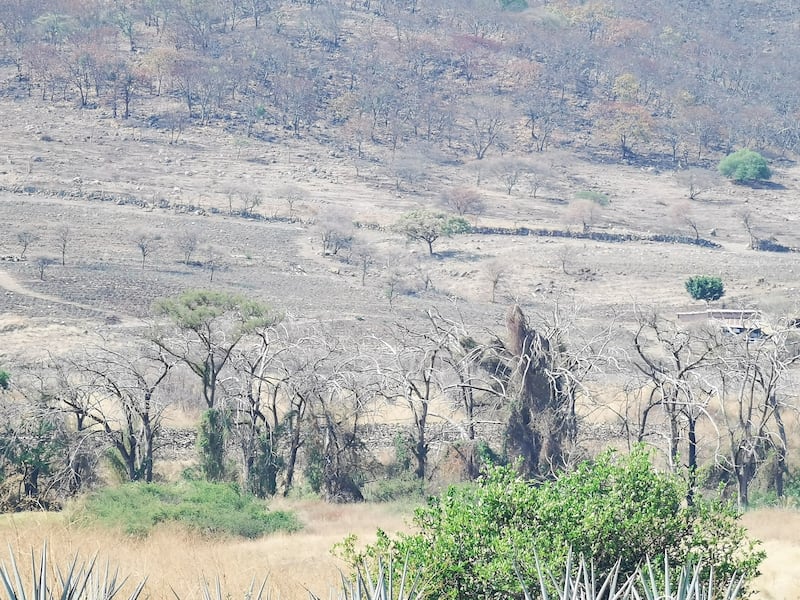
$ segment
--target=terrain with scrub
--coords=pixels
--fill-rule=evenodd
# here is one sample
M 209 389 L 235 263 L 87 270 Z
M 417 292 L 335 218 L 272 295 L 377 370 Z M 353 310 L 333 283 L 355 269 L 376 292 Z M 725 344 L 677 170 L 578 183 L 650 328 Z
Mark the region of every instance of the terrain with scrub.
M 0 368 L 11 372 L 100 345 L 124 349 L 134 337 L 160 323 L 152 309 L 155 301 L 197 289 L 225 290 L 267 304 L 286 322 L 367 339 L 398 325 L 416 328 L 427 321 L 426 311 L 440 311 L 476 333 L 504 337 L 509 307 L 520 306 L 535 329 L 561 317 L 574 345 L 602 338 L 605 354 L 583 389 L 579 406 L 581 449 L 589 455 L 607 446 L 626 448 L 632 437 L 624 428 L 633 337 L 645 312 L 676 321 L 678 313 L 707 309 L 687 295 L 685 281 L 696 274 L 720 277 L 726 290 L 717 308 L 757 310 L 773 328 L 800 319 L 799 168 L 791 151 L 764 142 L 773 177 L 744 185 L 714 177 L 693 200 L 682 173 L 691 166 L 713 176 L 724 148 L 710 144 L 688 165 L 671 156 L 651 135 L 632 136 L 620 158 L 614 139 L 595 140 L 607 132 L 599 119 L 588 133 L 552 132 L 552 145 L 536 149 L 522 115 L 505 116 L 507 139 L 476 154 L 462 138 L 418 150 L 402 133 L 393 143 L 388 132 L 360 138 L 328 112 L 293 123 L 277 118 L 243 125 L 245 109 L 185 114 L 179 85 L 163 96 L 141 89 L 128 119 L 114 114 L 104 98 L 80 107 L 74 91 L 41 93 L 46 84 L 21 78 L 19 65 L 9 58 L 2 64 L 0 190 Z M 219 577 L 233 595 L 265 577 L 281 598 L 324 597 L 344 566 L 330 551 L 350 533 L 370 542 L 377 528 L 390 532 L 410 530 L 413 501 L 343 505 L 325 503 L 302 490 L 270 501 L 270 508 L 295 510 L 304 528 L 254 540 L 212 539 L 167 525 L 143 539 L 83 525 L 73 512 L 7 514 L 0 517 L 0 536 L 22 551 L 47 543 L 55 554 L 108 557 L 132 578 L 148 577 L 153 597 L 190 597 L 199 579 Z M 763 600 L 799 597 L 800 515 L 791 507 L 751 509 L 741 519 L 768 553 L 755 588 Z M 481 198 L 481 208 L 464 214 L 473 231 L 436 238 L 430 254 L 426 243 L 409 239 L 396 226 L 402 216 L 419 209 L 453 211 L 442 198 L 454 190 L 469 190 Z M 194 430 L 203 409 L 198 384 L 188 377 L 176 389 L 163 424 L 172 430 Z M 443 444 L 434 445 L 429 490 L 435 492 L 461 476 Z M 796 445 L 800 440 L 793 371 L 785 390 L 790 473 L 798 468 Z M 174 480 L 196 458 L 192 449 L 157 457 L 157 479 Z M 342 7 L 348 17 L 342 32 L 345 48 L 354 32 L 395 32 L 385 14 L 369 26 Z M 725 437 L 708 422 L 701 427 L 701 460 L 711 463 Z M 405 407 L 387 403 L 373 419 L 380 424 L 402 429 L 410 423 Z M 443 430 L 462 416 L 443 398 L 435 399 L 432 422 Z M 140 53 L 165 44 L 141 22 Z M 301 31 L 299 9 L 291 2 L 284 15 L 290 31 Z M 333 253 L 324 241 L 331 230 L 348 241 Z M 753 250 L 753 237 L 780 245 L 782 252 Z M 391 460 L 392 440 L 382 440 L 377 459 Z M 396 22 L 397 39 L 410 40 L 403 21 Z M 310 33 L 297 44 L 301 50 L 319 42 Z M 241 19 L 238 31 L 256 32 L 252 22 Z M 511 159 L 524 161 L 513 181 Z M 652 441 L 663 459 L 665 440 Z M 234 25 L 213 26 L 232 36 Z M 109 483 L 115 477 L 105 470 L 99 478 Z M 186 239 L 197 242 L 187 255 Z

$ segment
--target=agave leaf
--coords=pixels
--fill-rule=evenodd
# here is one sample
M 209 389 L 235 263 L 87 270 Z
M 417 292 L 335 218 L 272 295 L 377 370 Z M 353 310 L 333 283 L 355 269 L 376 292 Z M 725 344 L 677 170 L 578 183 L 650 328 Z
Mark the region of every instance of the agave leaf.
M 5 564 L 0 564 L 0 577 L 6 590 L 9 600 L 18 600 L 17 594 L 9 577 L 9 574 Z

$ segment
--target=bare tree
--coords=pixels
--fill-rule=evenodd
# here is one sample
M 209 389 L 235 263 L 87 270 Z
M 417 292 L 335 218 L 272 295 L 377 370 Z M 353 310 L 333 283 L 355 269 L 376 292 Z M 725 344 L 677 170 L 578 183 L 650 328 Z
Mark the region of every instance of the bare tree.
M 63 225 L 56 230 L 56 238 L 57 246 L 60 252 L 61 260 L 61 265 L 65 266 L 65 258 L 67 250 L 72 238 L 72 232 L 69 226 Z
M 153 481 L 156 445 L 163 425 L 164 413 L 169 404 L 169 397 L 160 391 L 176 360 L 161 349 L 139 341 L 122 351 L 113 350 L 107 343 L 91 349 L 84 356 L 70 361 L 71 368 L 79 375 L 86 391 L 81 402 L 73 402 L 74 395 L 60 398 L 68 410 L 79 416 L 83 427 L 100 429 L 117 452 L 129 481 Z
M 753 214 L 750 210 L 745 210 L 740 215 L 742 223 L 749 237 L 749 242 L 748 249 L 758 249 L 761 242 L 761 237 L 757 234 Z
M 567 222 L 571 224 L 580 224 L 583 232 L 588 232 L 596 221 L 600 211 L 600 206 L 594 201 L 587 199 L 579 199 L 570 203 L 567 210 L 566 215 Z
M 262 197 L 260 193 L 255 191 L 251 191 L 247 192 L 243 191 L 238 193 L 241 206 L 240 215 L 247 217 L 251 217 L 255 215 L 254 210 L 262 204 Z
M 514 158 L 504 158 L 493 161 L 491 170 L 503 186 L 509 196 L 512 194 L 513 190 L 527 171 L 529 166 L 527 162 Z
M 308 195 L 307 191 L 297 186 L 291 185 L 287 185 L 278 189 L 275 193 L 276 197 L 282 199 L 286 202 L 288 209 L 288 220 L 292 222 L 296 221 L 296 215 L 295 210 L 298 203 L 307 199 Z
M 195 253 L 200 243 L 199 235 L 194 230 L 185 229 L 179 233 L 175 239 L 175 243 L 178 249 L 182 254 L 184 258 L 183 263 L 188 266 L 191 260 L 192 255 Z
M 445 191 L 441 194 L 440 199 L 442 206 L 448 210 L 454 212 L 460 216 L 471 215 L 479 216 L 485 212 L 486 206 L 482 196 L 479 191 L 466 187 L 456 187 Z
M 783 415 L 790 409 L 786 389 L 792 382 L 792 367 L 800 362 L 800 345 L 793 331 L 781 328 L 766 336 L 762 330 L 723 337 L 724 348 L 720 355 L 712 381 L 720 398 L 720 424 L 727 439 L 727 454 L 717 457 L 721 466 L 736 479 L 739 506 L 746 509 L 750 500 L 750 487 L 759 470 L 767 463 L 770 456 L 775 456 L 771 480 L 778 495 L 782 497 L 787 466 L 788 439 Z
M 43 281 L 46 269 L 57 261 L 51 257 L 41 256 L 36 258 L 35 264 L 38 271 L 40 280 Z
M 687 189 L 689 200 L 697 200 L 701 195 L 717 186 L 721 184 L 721 179 L 717 173 L 705 169 L 697 168 L 688 168 L 690 169 L 676 171 L 675 178 L 678 183 Z
M 139 251 L 141 256 L 141 269 L 145 268 L 146 259 L 154 253 L 157 252 L 161 245 L 161 236 L 157 234 L 152 234 L 144 232 L 139 232 L 134 239 L 135 244 Z
M 34 232 L 29 230 L 22 230 L 17 233 L 17 241 L 21 248 L 20 259 L 25 260 L 25 255 L 29 247 L 39 241 L 40 236 Z
M 638 326 L 633 338 L 635 354 L 633 366 L 645 378 L 640 387 L 642 400 L 636 408 L 636 439 L 639 443 L 661 435 L 649 420 L 654 410 L 660 410 L 667 422 L 667 457 L 671 468 L 676 472 L 679 467 L 680 448 L 685 434 L 686 448 L 685 458 L 689 481 L 688 499 L 691 503 L 695 489 L 698 465 L 698 422 L 708 415 L 708 406 L 714 393 L 713 388 L 706 381 L 706 370 L 714 363 L 719 346 L 716 336 L 702 328 L 681 327 L 676 323 L 667 321 L 653 312 L 641 312 L 637 315 Z
M 341 210 L 327 210 L 317 215 L 315 226 L 319 234 L 322 245 L 322 256 L 328 255 L 335 256 L 342 250 L 348 250 L 352 247 L 354 238 L 354 228 L 352 216 L 346 212 Z
M 684 201 L 673 206 L 670 212 L 670 216 L 675 223 L 682 226 L 688 226 L 691 230 L 696 240 L 700 239 L 698 223 L 696 216 L 693 214 L 691 205 L 688 202 Z
M 495 303 L 497 289 L 501 280 L 506 275 L 506 268 L 504 264 L 498 260 L 494 260 L 487 264 L 485 271 L 486 275 L 489 282 L 491 291 L 490 298 L 491 303 Z

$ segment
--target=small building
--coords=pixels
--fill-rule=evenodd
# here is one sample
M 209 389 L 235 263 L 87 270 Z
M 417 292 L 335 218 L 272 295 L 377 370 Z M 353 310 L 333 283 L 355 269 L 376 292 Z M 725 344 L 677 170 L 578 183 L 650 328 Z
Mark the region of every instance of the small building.
M 677 316 L 679 322 L 692 323 L 705 322 L 718 325 L 724 332 L 732 334 L 741 334 L 746 333 L 752 338 L 760 338 L 768 334 L 763 325 L 760 311 L 753 309 L 730 309 L 709 308 L 701 311 L 679 312 Z

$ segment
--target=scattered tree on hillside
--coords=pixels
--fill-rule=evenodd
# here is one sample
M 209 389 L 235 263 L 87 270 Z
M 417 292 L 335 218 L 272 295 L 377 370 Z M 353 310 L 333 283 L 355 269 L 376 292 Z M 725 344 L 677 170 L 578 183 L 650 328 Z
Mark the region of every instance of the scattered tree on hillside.
M 704 300 L 706 303 L 718 300 L 723 296 L 725 292 L 723 282 L 719 277 L 702 275 L 690 277 L 685 283 L 685 287 L 687 291 L 694 300 Z
M 160 235 L 156 234 L 152 234 L 145 232 L 141 232 L 136 235 L 134 240 L 135 244 L 138 249 L 141 256 L 141 269 L 145 268 L 146 259 L 160 249 L 162 240 Z
M 433 255 L 433 243 L 441 237 L 468 232 L 471 228 L 463 218 L 449 216 L 444 213 L 423 209 L 419 209 L 404 214 L 395 226 L 397 231 L 405 235 L 409 240 L 422 241 L 426 243 L 430 255 Z
M 323 256 L 334 256 L 338 255 L 340 251 L 346 251 L 351 249 L 355 237 L 353 219 L 351 215 L 343 211 L 330 210 L 320 213 L 315 220 L 315 228 L 319 233 L 321 244 L 321 252 Z
M 29 247 L 39 241 L 40 236 L 32 231 L 28 230 L 18 231 L 16 238 L 21 248 L 20 259 L 25 260 L 25 255 Z
M 45 271 L 46 273 L 47 268 L 57 261 L 51 257 L 41 256 L 36 258 L 35 262 L 39 277 L 40 281 L 44 281 Z
M 56 232 L 56 239 L 57 245 L 61 258 L 61 265 L 64 266 L 67 249 L 72 239 L 72 229 L 67 225 L 63 225 L 58 228 Z
M 185 265 L 189 265 L 193 254 L 194 254 L 200 244 L 200 237 L 194 230 L 185 229 L 176 236 L 175 243 L 177 248 L 183 256 L 183 261 Z
M 720 181 L 718 174 L 705 169 L 695 168 L 688 168 L 690 169 L 676 171 L 675 175 L 676 181 L 687 189 L 689 200 L 696 200 L 704 193 L 719 185 Z
M 440 199 L 442 206 L 446 209 L 453 212 L 462 218 L 468 215 L 478 216 L 484 212 L 486 208 L 482 195 L 476 190 L 465 187 L 456 187 L 445 191 L 441 194 Z
M 720 161 L 718 167 L 719 172 L 724 176 L 738 183 L 742 183 L 753 182 L 770 179 L 772 174 L 764 157 L 758 153 L 748 149 L 741 149 L 727 156 Z

